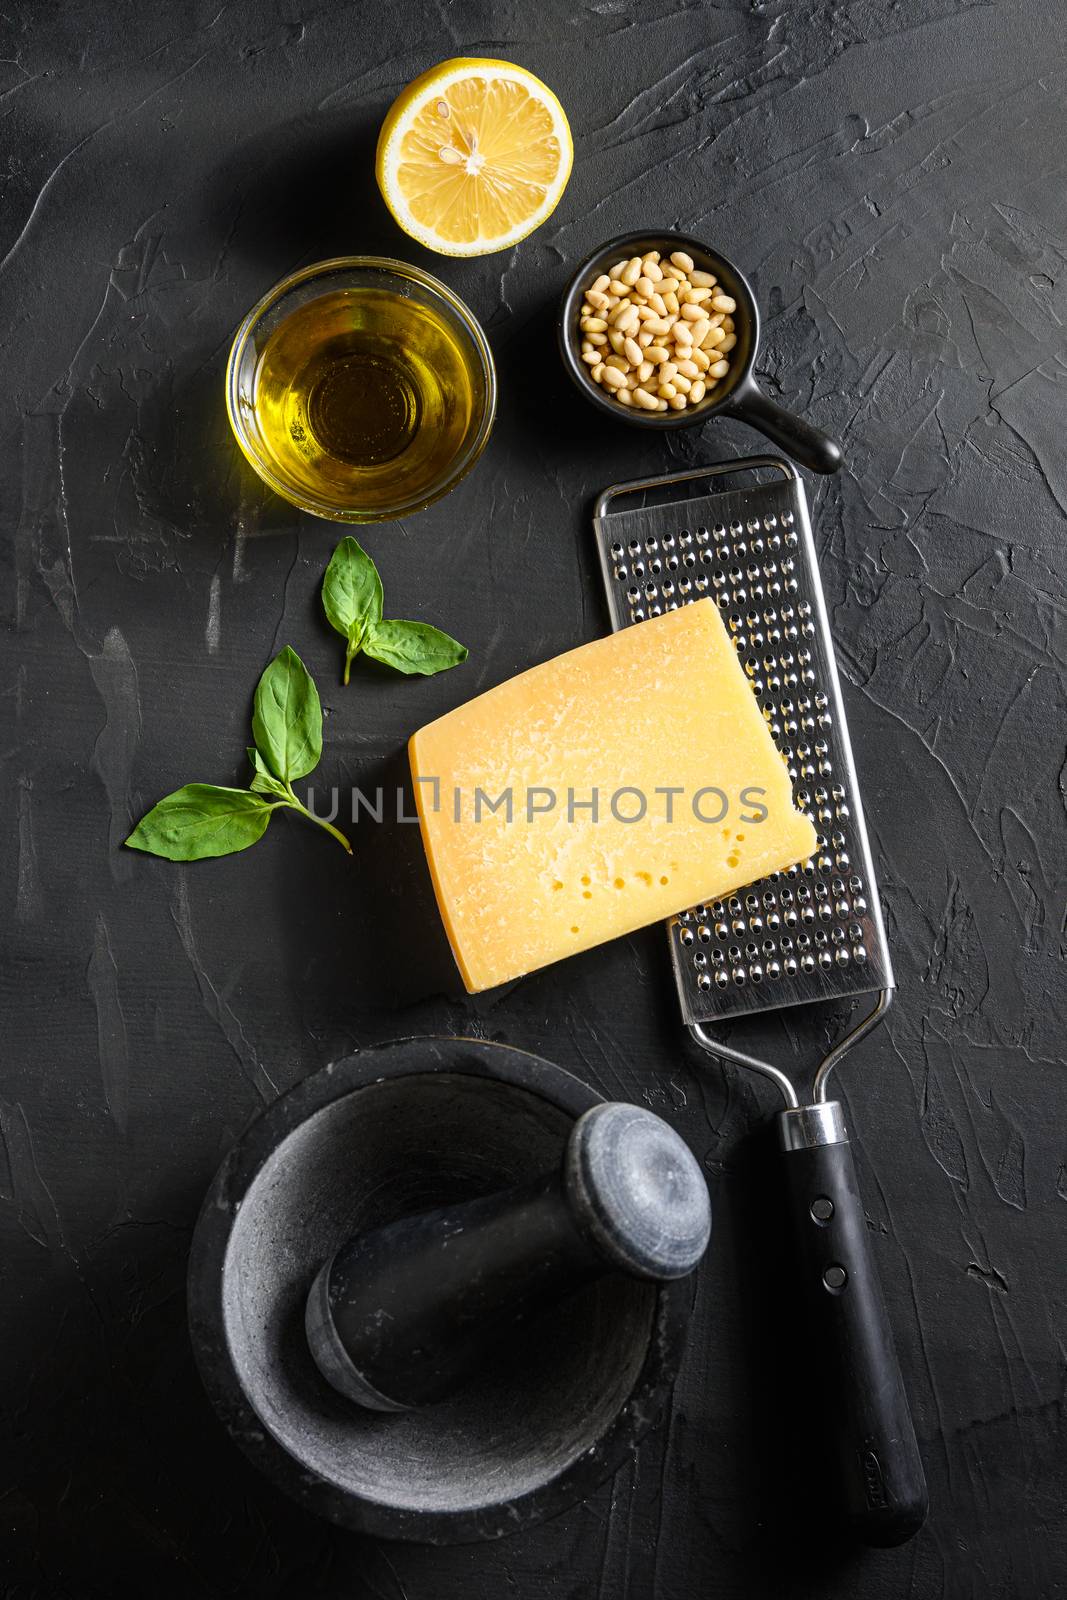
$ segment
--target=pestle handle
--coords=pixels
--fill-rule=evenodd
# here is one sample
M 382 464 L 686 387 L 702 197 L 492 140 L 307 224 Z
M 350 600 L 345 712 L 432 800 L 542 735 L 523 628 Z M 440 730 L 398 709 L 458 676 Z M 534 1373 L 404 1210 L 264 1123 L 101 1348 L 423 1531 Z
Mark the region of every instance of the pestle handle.
M 534 1184 L 399 1220 L 355 1238 L 322 1268 L 309 1297 L 306 1320 L 309 1345 L 320 1369 L 333 1386 L 360 1404 L 375 1410 L 404 1410 L 443 1398 L 479 1369 L 508 1327 L 523 1323 L 532 1312 L 603 1272 L 603 1265 L 570 1224 L 556 1174 Z

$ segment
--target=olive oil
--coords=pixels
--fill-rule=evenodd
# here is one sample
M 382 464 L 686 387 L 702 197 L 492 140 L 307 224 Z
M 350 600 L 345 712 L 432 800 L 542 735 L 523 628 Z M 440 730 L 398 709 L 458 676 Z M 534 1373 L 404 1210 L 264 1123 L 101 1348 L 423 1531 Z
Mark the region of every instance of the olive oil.
M 375 516 L 400 503 L 417 504 L 423 496 L 430 497 L 472 435 L 476 405 L 469 362 L 450 327 L 432 307 L 384 289 L 363 287 L 333 291 L 307 301 L 289 314 L 270 334 L 257 361 L 252 398 L 255 426 L 264 453 L 281 478 L 342 515 Z

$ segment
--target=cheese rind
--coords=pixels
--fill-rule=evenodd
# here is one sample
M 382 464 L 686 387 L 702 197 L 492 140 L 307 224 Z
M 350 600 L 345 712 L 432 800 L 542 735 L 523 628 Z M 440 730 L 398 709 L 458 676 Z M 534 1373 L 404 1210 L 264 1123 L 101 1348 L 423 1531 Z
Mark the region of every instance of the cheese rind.
M 789 776 L 713 601 L 702 600 L 577 648 L 515 677 L 419 730 L 408 744 L 420 826 L 441 915 L 464 983 L 470 992 L 479 992 L 738 888 L 810 857 L 816 845 L 815 828 L 794 806 Z

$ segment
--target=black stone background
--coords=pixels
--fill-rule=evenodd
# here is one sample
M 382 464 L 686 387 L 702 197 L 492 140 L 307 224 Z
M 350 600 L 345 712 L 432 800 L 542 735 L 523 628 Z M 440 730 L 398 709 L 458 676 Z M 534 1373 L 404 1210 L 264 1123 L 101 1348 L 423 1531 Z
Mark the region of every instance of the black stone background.
M 0 1177 L 4 1308 L 0 1516 L 5 1596 L 417 1600 L 828 1596 L 1038 1600 L 1065 1592 L 1063 1025 L 1065 718 L 1065 13 L 1054 4 L 680 4 L 665 0 L 354 4 L 196 0 L 90 3 L 8 5 L 0 49 L 3 611 L 3 1069 Z M 767 320 L 760 370 L 770 390 L 843 439 L 847 470 L 812 487 L 815 525 L 900 985 L 895 1013 L 842 1074 L 872 1232 L 911 1391 L 934 1502 L 928 1528 L 899 1552 L 854 1552 L 838 1538 L 801 1418 L 810 1396 L 776 1223 L 766 1092 L 698 1058 L 680 1030 L 661 932 L 651 930 L 533 977 L 492 1002 L 428 992 L 419 944 L 431 924 L 401 856 L 365 833 L 351 866 L 325 836 L 283 817 L 251 854 L 185 869 L 121 851 L 131 820 L 181 781 L 242 781 L 250 692 L 267 658 L 290 641 L 317 675 L 328 715 L 322 783 L 375 783 L 416 726 L 513 673 L 606 630 L 589 540 L 590 498 L 616 478 L 760 448 L 740 424 L 651 439 L 597 417 L 567 388 L 550 341 L 555 302 L 573 262 L 612 233 L 662 223 L 714 240 L 751 273 Z M 227 1144 L 274 1093 L 355 1045 L 427 1031 L 471 1032 L 525 1046 L 670 1117 L 706 1165 L 718 1223 L 685 1365 L 666 1424 L 590 1503 L 510 1542 L 449 1550 L 372 1545 L 306 1517 L 259 1479 L 217 1425 L 198 1386 L 184 1327 L 184 1261 L 198 1201 Z M 266 493 L 239 459 L 224 417 L 221 376 L 234 325 L 268 285 L 303 262 L 354 250 L 395 252 L 439 272 L 483 318 L 500 367 L 500 417 L 485 458 L 457 492 L 425 514 L 365 533 L 395 611 L 438 620 L 471 645 L 469 665 L 433 681 L 408 681 L 360 666 L 348 692 L 315 596 L 336 532 Z M 467 263 L 431 258 L 394 229 L 372 181 L 373 140 L 401 85 L 437 58 L 490 53 L 524 62 L 558 90 L 575 129 L 576 170 L 555 217 L 516 251 Z M 792 1016 L 756 1033 L 786 1064 L 807 1061 L 828 1034 Z

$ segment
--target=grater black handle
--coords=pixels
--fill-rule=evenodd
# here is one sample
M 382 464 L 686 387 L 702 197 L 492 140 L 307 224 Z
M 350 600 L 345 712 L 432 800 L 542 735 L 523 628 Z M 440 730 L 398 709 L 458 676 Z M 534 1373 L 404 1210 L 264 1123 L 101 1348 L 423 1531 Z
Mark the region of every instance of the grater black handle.
M 826 1427 L 831 1431 L 849 1522 L 857 1538 L 878 1547 L 900 1545 L 919 1531 L 928 1510 L 927 1485 L 860 1198 L 853 1157 L 838 1102 L 831 1102 L 785 1111 L 779 1118 L 793 1222 L 822 1393 L 821 1400 Z
M 771 400 L 749 379 L 738 386 L 722 406 L 722 412 L 734 416 L 755 428 L 808 469 L 821 474 L 831 474 L 839 469 L 843 458 L 840 446 L 827 435 Z

